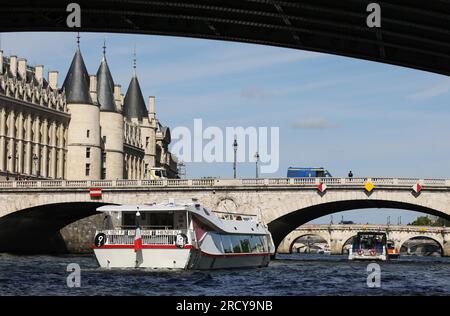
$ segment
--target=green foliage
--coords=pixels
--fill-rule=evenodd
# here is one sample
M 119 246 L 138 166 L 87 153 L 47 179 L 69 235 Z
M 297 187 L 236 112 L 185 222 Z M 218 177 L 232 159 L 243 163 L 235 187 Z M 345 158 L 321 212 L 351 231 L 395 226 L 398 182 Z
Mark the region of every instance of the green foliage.
M 450 227 L 450 221 L 443 218 L 438 218 L 437 220 L 433 221 L 428 217 L 426 216 L 419 216 L 413 222 L 409 223 L 409 225 L 420 226 L 430 226 L 441 227 L 445 226 L 446 227 Z
M 421 226 L 432 226 L 432 222 L 431 219 L 426 216 L 419 216 L 417 219 L 410 223 L 410 225 Z

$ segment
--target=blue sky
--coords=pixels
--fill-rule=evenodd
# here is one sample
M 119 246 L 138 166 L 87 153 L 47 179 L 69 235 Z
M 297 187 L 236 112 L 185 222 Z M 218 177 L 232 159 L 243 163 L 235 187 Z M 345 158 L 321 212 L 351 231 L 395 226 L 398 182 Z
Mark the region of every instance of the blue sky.
M 96 73 L 101 58 L 103 41 L 106 37 L 108 60 L 115 82 L 121 84 L 124 94 L 131 76 L 133 46 L 137 52 L 137 72 L 145 98 L 155 94 L 157 115 L 162 122 L 170 127 L 185 126 L 192 128 L 194 118 L 202 118 L 204 126 L 280 127 L 280 167 L 278 172 L 267 176 L 284 177 L 288 166 L 324 166 L 335 176 L 345 176 L 351 168 L 355 176 L 450 178 L 450 125 L 448 121 L 450 114 L 450 78 L 421 71 L 338 56 L 249 44 L 171 37 L 136 35 L 94 34 L 81 34 L 81 48 L 89 73 Z M 61 85 L 72 58 L 76 44 L 75 33 L 2 33 L 1 47 L 6 55 L 13 54 L 27 58 L 30 64 L 44 64 L 46 70 L 59 70 Z M 385 223 L 388 215 L 395 224 L 400 215 L 404 224 L 418 215 L 410 211 L 371 210 L 345 212 L 345 218 L 361 222 Z M 188 163 L 187 177 L 215 176 L 226 178 L 232 177 L 232 164 Z M 238 177 L 254 177 L 254 163 L 243 163 L 238 165 Z M 342 218 L 340 214 L 334 214 L 334 220 Z M 318 221 L 329 222 L 329 217 Z

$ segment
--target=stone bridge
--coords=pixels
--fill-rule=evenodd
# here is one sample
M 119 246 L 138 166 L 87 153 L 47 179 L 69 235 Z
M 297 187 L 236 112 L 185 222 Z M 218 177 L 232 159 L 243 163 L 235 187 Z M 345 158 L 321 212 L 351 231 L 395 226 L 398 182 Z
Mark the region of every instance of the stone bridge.
M 305 236 L 317 236 L 326 241 L 330 247 L 332 254 L 342 254 L 344 251 L 344 246 L 360 231 L 383 232 L 387 234 L 387 239 L 394 242 L 395 248 L 399 251 L 404 243 L 410 239 L 419 237 L 432 239 L 438 243 L 441 248 L 443 256 L 450 256 L 450 228 L 440 227 L 409 226 L 407 225 L 365 225 L 317 224 L 307 224 L 296 229 L 287 235 L 278 247 L 278 253 L 291 253 L 294 244 L 298 238 Z
M 391 208 L 417 211 L 450 219 L 450 179 L 340 178 L 270 178 L 268 179 L 189 179 L 157 180 L 106 180 L 92 181 L 86 180 L 0 181 L 0 251 L 49 251 L 61 246 L 60 230 L 71 223 L 96 214 L 96 207 L 107 204 L 131 204 L 157 202 L 167 202 L 170 197 L 178 201 L 189 201 L 195 197 L 208 208 L 219 210 L 236 211 L 255 214 L 260 209 L 264 220 L 268 225 L 277 246 L 291 231 L 316 218 L 337 212 L 354 209 L 377 208 Z M 90 188 L 102 188 L 102 195 L 99 199 L 90 196 Z M 417 192 L 417 184 L 421 185 L 421 191 Z

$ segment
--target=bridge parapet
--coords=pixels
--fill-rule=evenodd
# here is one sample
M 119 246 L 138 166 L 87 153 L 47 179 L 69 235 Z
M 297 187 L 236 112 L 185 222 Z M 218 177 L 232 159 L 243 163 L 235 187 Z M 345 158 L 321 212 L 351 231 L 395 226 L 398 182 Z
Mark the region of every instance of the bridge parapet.
M 0 181 L 0 189 L 13 189 L 18 188 L 22 189 L 53 188 L 89 188 L 93 187 L 106 188 L 162 187 L 250 187 L 287 186 L 288 187 L 313 188 L 322 183 L 326 184 L 331 188 L 353 188 L 357 186 L 362 186 L 369 181 L 375 185 L 375 188 L 405 188 L 409 189 L 415 184 L 420 183 L 425 189 L 430 188 L 450 188 L 450 179 L 428 179 L 406 178 L 374 178 L 285 178 L 231 179 L 172 179 L 150 180 L 34 180 L 12 181 Z

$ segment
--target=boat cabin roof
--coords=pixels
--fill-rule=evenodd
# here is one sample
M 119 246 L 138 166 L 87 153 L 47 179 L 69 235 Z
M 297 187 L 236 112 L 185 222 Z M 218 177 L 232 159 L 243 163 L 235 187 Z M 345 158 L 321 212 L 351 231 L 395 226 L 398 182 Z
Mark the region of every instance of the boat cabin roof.
M 233 233 L 266 234 L 268 233 L 267 226 L 258 221 L 255 215 L 233 213 L 213 212 L 203 207 L 198 203 L 189 203 L 183 204 L 170 203 L 166 204 L 152 204 L 130 205 L 108 205 L 97 208 L 97 211 L 104 212 L 165 212 L 186 211 L 194 215 L 197 219 L 213 228 L 215 230 L 221 232 Z

